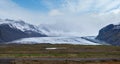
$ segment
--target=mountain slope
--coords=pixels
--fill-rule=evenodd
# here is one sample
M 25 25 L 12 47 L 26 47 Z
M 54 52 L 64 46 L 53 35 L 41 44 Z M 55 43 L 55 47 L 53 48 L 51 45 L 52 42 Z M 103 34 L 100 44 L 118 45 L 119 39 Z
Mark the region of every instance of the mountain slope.
M 114 25 L 115 24 L 111 24 L 103 28 L 99 31 L 99 35 L 95 38 L 98 40 L 100 40 L 108 43 L 112 45 L 120 45 L 120 24 Z
M 38 29 L 36 26 L 26 23 L 23 21 L 18 21 L 7 19 L 3 20 L 0 20 L 0 41 L 3 42 L 7 42 L 22 38 L 33 37 L 43 37 L 47 35 L 44 34 L 39 30 Z

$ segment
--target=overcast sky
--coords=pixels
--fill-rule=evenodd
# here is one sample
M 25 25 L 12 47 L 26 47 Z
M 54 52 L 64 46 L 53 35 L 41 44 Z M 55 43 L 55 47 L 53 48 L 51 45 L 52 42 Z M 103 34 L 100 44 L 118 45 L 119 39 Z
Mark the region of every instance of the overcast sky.
M 64 26 L 66 30 L 68 30 L 66 29 L 73 31 L 71 30 L 78 32 L 82 35 L 97 35 L 99 29 L 100 29 L 108 24 L 115 23 L 119 23 L 120 19 L 120 0 L 0 0 L 0 18 L 4 19 L 7 18 L 19 20 L 18 19 L 24 20 L 29 23 L 38 25 L 41 24 L 50 24 L 58 26 L 56 27 Z

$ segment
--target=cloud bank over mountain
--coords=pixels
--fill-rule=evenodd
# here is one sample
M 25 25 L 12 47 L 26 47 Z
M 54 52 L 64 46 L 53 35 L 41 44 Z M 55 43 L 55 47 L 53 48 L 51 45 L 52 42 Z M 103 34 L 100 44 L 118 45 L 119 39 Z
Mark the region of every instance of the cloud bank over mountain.
M 104 26 L 111 23 L 115 23 L 119 22 L 120 18 L 120 0 L 51 0 L 40 0 L 32 1 L 34 0 L 29 0 L 26 1 L 26 5 L 23 5 L 23 6 L 16 0 L 1 0 L 0 3 L 0 18 L 6 18 L 17 19 L 21 19 L 26 21 L 32 24 L 37 24 L 35 25 L 44 24 L 50 24 L 55 27 L 59 27 L 64 26 L 64 29 L 62 30 L 65 30 L 79 33 L 79 35 L 97 35 L 99 29 Z M 39 6 L 36 8 L 39 10 L 34 10 L 32 7 L 32 6 L 35 7 L 34 3 L 35 4 L 38 4 L 35 6 Z M 28 4 L 27 1 L 30 3 L 31 1 L 32 3 L 30 8 Z M 25 0 L 20 0 L 23 1 Z M 28 7 L 24 7 L 27 6 L 28 6 Z

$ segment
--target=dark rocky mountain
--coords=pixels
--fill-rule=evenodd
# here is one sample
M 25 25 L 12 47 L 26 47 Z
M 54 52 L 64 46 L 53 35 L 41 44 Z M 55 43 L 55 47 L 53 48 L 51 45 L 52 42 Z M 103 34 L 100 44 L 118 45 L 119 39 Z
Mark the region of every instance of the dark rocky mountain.
M 117 25 L 111 24 L 103 28 L 99 31 L 99 35 L 95 38 L 102 41 L 103 41 L 112 45 L 120 45 L 120 24 Z
M 47 35 L 43 34 L 39 29 L 38 31 L 38 27 L 30 24 L 26 23 L 25 22 L 20 20 L 21 21 L 9 20 L 11 19 L 7 19 L 3 20 L 0 20 L 0 42 L 7 42 L 15 40 L 22 38 L 35 37 L 44 37 Z

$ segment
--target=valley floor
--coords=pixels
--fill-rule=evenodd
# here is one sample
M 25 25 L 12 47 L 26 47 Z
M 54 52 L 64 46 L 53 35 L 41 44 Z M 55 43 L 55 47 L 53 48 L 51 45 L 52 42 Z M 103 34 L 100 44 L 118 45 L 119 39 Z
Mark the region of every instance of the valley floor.
M 113 46 L 97 45 L 98 46 L 92 45 L 79 45 L 63 44 L 1 44 L 0 47 L 0 64 L 2 63 L 5 64 L 6 61 L 6 64 L 12 64 L 10 63 L 15 64 L 120 64 L 120 46 Z

